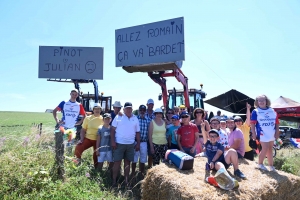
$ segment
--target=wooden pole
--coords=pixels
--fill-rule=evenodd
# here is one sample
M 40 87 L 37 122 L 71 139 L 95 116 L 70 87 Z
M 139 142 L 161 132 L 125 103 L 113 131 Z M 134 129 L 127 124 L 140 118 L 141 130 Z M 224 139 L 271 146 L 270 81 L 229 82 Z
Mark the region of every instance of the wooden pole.
M 42 132 L 42 123 L 40 123 L 40 136 Z
M 56 153 L 55 160 L 56 158 L 55 163 L 57 167 L 57 172 L 58 178 L 64 180 L 65 171 L 64 168 L 64 150 L 63 137 L 63 133 L 62 133 L 58 130 L 56 130 L 55 133 L 55 149 Z

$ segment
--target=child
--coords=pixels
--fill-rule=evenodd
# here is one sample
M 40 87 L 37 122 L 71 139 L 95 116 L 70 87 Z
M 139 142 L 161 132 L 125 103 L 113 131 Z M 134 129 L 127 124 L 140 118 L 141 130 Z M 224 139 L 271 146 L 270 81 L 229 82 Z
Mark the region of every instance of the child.
M 104 160 L 109 162 L 109 170 L 112 170 L 113 164 L 112 151 L 111 147 L 110 132 L 110 128 L 111 116 L 109 113 L 105 113 L 103 116 L 104 121 L 104 125 L 100 127 L 99 126 L 96 146 L 97 151 L 96 153 L 98 157 L 98 168 L 101 172 L 102 170 Z
M 226 152 L 226 156 L 224 158 L 224 147 L 218 142 L 217 142 L 219 139 L 219 135 L 218 130 L 212 128 L 209 132 L 209 140 L 207 139 L 207 135 L 203 133 L 204 144 L 206 153 L 208 160 L 209 169 L 218 171 L 219 169 L 223 168 L 228 169 L 228 168 L 232 162 L 234 169 L 234 175 L 239 177 L 241 178 L 245 178 L 245 176 L 238 168 L 238 159 L 237 155 L 234 150 L 231 150 L 231 149 Z M 201 124 L 201 125 L 204 130 L 204 124 L 205 123 Z
M 173 115 L 171 118 L 173 126 L 172 126 L 167 130 L 167 134 L 168 144 L 169 149 L 178 149 L 179 151 L 177 140 L 177 131 L 180 126 L 179 116 L 177 115 Z

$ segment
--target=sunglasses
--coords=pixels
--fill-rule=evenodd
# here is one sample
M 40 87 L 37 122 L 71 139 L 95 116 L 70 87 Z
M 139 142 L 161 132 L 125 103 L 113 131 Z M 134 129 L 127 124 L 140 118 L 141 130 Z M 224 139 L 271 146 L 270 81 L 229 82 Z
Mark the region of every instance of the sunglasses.
M 182 116 L 181 118 L 188 118 L 190 116 L 184 115 L 186 116 Z
M 215 135 L 209 135 L 209 138 L 217 138 L 219 136 Z
M 166 114 L 173 114 L 175 113 L 169 112 Z
M 242 122 L 242 120 L 234 120 L 234 122 Z
M 139 110 L 141 113 L 141 111 L 145 112 L 147 110 L 144 109 Z
M 220 123 L 214 122 L 216 123 L 211 123 L 211 125 L 218 125 Z
M 181 110 L 185 110 L 184 107 L 183 109 L 179 109 Z
M 203 114 L 203 112 L 194 112 L 197 114 Z

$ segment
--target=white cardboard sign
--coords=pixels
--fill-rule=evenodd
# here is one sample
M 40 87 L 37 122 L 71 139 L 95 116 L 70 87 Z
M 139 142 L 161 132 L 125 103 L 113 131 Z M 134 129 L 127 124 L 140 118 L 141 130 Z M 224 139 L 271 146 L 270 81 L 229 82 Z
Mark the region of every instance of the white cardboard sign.
M 96 79 L 103 80 L 103 51 L 104 51 L 102 47 L 73 47 L 51 46 L 39 46 L 39 69 L 38 78 L 50 78 L 73 79 Z
M 126 28 L 116 30 L 115 33 L 116 55 L 116 67 L 125 66 L 132 66 L 149 64 L 162 63 L 166 63 L 170 62 L 181 61 L 185 59 L 184 36 L 184 17 L 173 19 L 147 24 Z

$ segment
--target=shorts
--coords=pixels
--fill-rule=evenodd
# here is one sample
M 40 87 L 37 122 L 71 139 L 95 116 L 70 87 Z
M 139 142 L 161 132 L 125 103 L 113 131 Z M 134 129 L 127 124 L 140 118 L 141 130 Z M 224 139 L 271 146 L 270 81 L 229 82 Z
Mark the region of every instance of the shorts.
M 254 161 L 254 153 L 252 149 L 251 151 L 245 152 L 244 158 L 249 160 Z
M 134 155 L 134 159 L 133 163 L 137 163 L 139 159 L 140 161 L 140 163 L 146 163 L 147 161 L 147 142 L 141 142 L 140 145 L 140 149 L 139 151 L 135 151 Z
M 259 137 L 260 142 L 268 142 L 275 141 L 275 133 L 271 134 L 273 133 L 269 134 L 263 134 L 261 133 Z
M 175 144 L 171 143 L 171 145 L 169 149 L 175 149 L 179 150 L 179 148 L 177 144 Z
M 100 154 L 100 156 L 98 156 L 98 162 L 105 162 L 103 161 L 113 162 L 112 152 L 111 150 L 109 151 L 99 152 Z
M 120 161 L 123 159 L 125 159 L 131 162 L 135 161 L 134 160 L 134 143 L 132 144 L 121 144 L 117 143 L 117 147 L 113 152 L 113 159 L 115 162 Z

